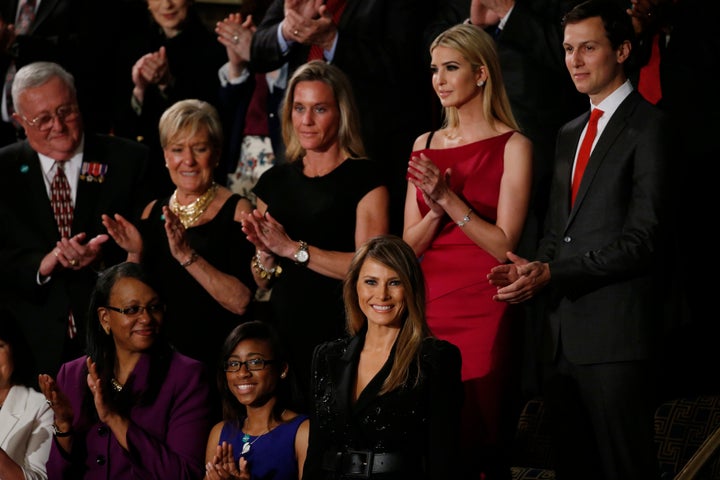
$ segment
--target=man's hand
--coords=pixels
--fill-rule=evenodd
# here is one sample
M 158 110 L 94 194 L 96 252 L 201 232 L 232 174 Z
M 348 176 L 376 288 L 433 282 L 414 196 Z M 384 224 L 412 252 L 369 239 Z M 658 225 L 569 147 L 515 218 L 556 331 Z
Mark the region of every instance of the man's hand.
M 549 264 L 537 261 L 531 262 L 510 252 L 507 252 L 508 259 L 513 263 L 500 265 L 493 268 L 487 276 L 490 284 L 498 287 L 496 295 L 493 296 L 493 300 L 507 302 L 512 304 L 524 302 L 530 299 L 550 281 Z

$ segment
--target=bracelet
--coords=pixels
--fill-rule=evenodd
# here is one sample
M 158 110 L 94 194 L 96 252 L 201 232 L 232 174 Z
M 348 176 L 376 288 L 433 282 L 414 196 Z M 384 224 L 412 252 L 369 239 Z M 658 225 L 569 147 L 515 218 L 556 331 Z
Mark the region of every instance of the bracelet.
M 193 250 L 192 249 L 189 259 L 184 262 L 181 262 L 180 265 L 181 267 L 186 268 L 196 262 L 199 257 L 199 255 Z
M 59 437 L 67 437 L 73 434 L 74 432 L 72 427 L 70 427 L 68 431 L 64 432 L 60 431 L 58 427 L 54 422 L 52 425 L 54 436 Z
M 457 226 L 461 228 L 471 221 L 470 214 L 472 213 L 472 209 L 470 209 L 464 216 L 461 220 L 456 222 Z
M 278 277 L 282 273 L 282 269 L 280 265 L 270 268 L 265 267 L 261 260 L 259 250 L 255 255 L 252 261 L 252 268 L 258 275 L 262 279 L 269 279 L 273 277 Z

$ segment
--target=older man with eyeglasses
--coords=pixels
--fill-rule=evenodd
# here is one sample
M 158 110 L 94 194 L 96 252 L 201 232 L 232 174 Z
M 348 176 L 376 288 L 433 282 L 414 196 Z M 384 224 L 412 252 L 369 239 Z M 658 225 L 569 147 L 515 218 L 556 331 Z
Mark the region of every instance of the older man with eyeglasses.
M 148 156 L 148 149 L 134 142 L 109 136 L 85 133 L 73 76 L 57 64 L 49 62 L 36 62 L 18 69 L 13 83 L 12 94 L 15 111 L 13 117 L 25 130 L 26 140 L 0 148 L 0 203 L 7 211 L 11 228 L 2 242 L 2 258 L 7 260 L 0 273 L 0 303 L 10 307 L 26 329 L 40 370 L 54 374 L 61 363 L 77 356 L 84 347 L 84 320 L 89 296 L 99 270 L 123 260 L 126 254 L 104 233 L 100 215 L 119 213 L 134 220 L 152 195 L 145 186 L 144 178 Z

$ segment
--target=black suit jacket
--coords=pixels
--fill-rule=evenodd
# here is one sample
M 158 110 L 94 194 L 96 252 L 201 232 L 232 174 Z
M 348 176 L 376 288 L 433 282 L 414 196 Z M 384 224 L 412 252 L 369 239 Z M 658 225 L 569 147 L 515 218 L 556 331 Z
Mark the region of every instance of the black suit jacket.
M 14 225 L 10 239 L 2 244 L 8 268 L 3 272 L 3 283 L 9 284 L 12 290 L 6 301 L 14 311 L 24 329 L 41 372 L 55 374 L 61 363 L 69 311 L 73 311 L 78 329 L 78 338 L 84 341 L 86 312 L 90 294 L 95 284 L 98 270 L 126 259 L 126 253 L 110 239 L 104 244 L 102 261 L 92 268 L 88 267 L 78 271 L 66 270 L 56 272 L 45 285 L 38 285 L 37 274 L 42 258 L 50 252 L 60 238 L 45 184 L 38 156 L 25 140 L 0 149 L 0 203 L 6 208 L 7 222 Z M 131 141 L 102 135 L 86 135 L 83 163 L 95 162 L 107 165 L 107 172 L 103 183 L 78 180 L 72 228 L 72 235 L 85 231 L 87 240 L 106 231 L 101 222 L 101 214 L 119 213 L 132 221 L 138 220 L 141 210 L 148 201 L 144 180 L 148 154 L 147 148 Z
M 564 353 L 571 362 L 583 364 L 649 359 L 661 329 L 661 312 L 665 306 L 657 268 L 668 248 L 666 241 L 672 192 L 667 187 L 674 143 L 668 117 L 633 91 L 621 104 L 598 139 L 583 176 L 574 206 L 570 207 L 570 186 L 572 165 L 582 130 L 589 117 L 588 112 L 563 126 L 558 136 L 556 162 L 545 234 L 539 247 L 538 260 L 549 262 L 552 278 L 548 290 L 548 328 L 545 333 L 549 353 L 554 356 L 561 340 Z

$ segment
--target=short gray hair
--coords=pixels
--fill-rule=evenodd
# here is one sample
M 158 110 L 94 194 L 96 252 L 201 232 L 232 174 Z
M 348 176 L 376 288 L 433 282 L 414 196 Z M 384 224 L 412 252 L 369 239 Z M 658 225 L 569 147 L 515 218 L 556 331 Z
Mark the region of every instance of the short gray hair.
M 207 102 L 196 99 L 185 99 L 177 102 L 168 108 L 162 115 L 159 121 L 159 133 L 161 146 L 165 148 L 176 139 L 179 133 L 187 133 L 191 136 L 195 135 L 202 127 L 206 127 L 210 143 L 214 148 L 215 153 L 220 152 L 223 142 L 223 129 L 219 114 L 215 107 Z
M 11 92 L 13 103 L 17 110 L 19 102 L 19 97 L 23 91 L 43 85 L 53 78 L 57 77 L 69 88 L 73 96 L 77 98 L 74 76 L 56 63 L 50 62 L 35 62 L 24 66 L 16 72 L 12 85 Z

